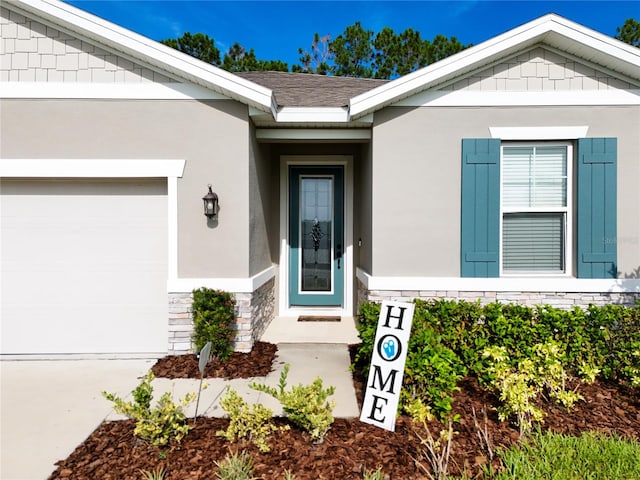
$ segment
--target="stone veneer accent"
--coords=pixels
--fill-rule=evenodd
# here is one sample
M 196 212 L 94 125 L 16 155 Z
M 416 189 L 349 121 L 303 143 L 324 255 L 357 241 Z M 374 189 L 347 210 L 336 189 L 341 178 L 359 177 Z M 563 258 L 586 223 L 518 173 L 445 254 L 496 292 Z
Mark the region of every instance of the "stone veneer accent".
M 275 314 L 275 279 L 272 278 L 252 293 L 234 293 L 236 303 L 235 308 L 236 321 L 235 328 L 237 332 L 234 342 L 234 350 L 241 352 L 250 352 L 254 344 L 262 335 Z M 193 352 L 191 341 L 193 326 L 191 309 L 192 301 L 192 292 L 181 293 L 169 293 L 168 353 L 173 355 Z
M 4 7 L 0 7 L 0 81 L 41 82 L 89 82 L 110 83 L 173 82 L 168 77 L 113 53 L 97 47 L 90 43 L 12 11 Z
M 590 292 L 586 293 L 566 292 L 531 292 L 461 291 L 436 290 L 422 291 L 395 291 L 389 290 L 379 291 L 367 290 L 361 281 L 357 279 L 357 297 L 358 305 L 365 301 L 381 302 L 385 300 L 406 301 L 418 298 L 426 300 L 437 299 L 476 301 L 480 299 L 481 305 L 495 302 L 528 305 L 546 305 L 569 310 L 575 306 L 586 307 L 590 305 L 620 304 L 629 306 L 633 306 L 635 302 L 640 300 L 640 292 L 619 293 L 603 292 L 596 293 Z

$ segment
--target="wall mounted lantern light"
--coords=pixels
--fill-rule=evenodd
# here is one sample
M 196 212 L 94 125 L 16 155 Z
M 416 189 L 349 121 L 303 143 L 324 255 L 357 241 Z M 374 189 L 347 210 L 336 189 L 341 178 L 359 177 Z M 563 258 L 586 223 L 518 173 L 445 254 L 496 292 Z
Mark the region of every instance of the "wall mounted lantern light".
M 204 203 L 204 215 L 211 219 L 215 218 L 217 216 L 218 204 L 218 195 L 212 191 L 212 187 L 209 183 L 208 188 L 208 193 L 202 198 Z

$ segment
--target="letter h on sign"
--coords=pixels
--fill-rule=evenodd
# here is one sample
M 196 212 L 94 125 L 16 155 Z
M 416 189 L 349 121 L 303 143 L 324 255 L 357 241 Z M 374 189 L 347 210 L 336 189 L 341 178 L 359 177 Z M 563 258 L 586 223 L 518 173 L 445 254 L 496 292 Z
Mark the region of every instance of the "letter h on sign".
M 360 420 L 367 423 L 389 430 L 394 431 L 402 381 L 414 311 L 414 304 L 397 302 L 383 302 L 378 322 L 372 358 Z

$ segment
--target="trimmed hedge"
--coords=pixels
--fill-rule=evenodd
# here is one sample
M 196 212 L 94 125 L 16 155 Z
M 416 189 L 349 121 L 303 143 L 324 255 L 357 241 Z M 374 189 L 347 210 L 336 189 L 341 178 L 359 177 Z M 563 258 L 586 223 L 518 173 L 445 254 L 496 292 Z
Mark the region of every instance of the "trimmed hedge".
M 553 341 L 561 346 L 563 364 L 568 371 L 575 375 L 587 368 L 600 370 L 600 378 L 640 386 L 640 305 L 629 307 L 619 305 L 591 306 L 585 310 L 578 307 L 568 311 L 546 305 L 532 306 L 494 303 L 483 305 L 477 302 L 442 300 L 414 300 L 416 305 L 405 371 L 402 398 L 403 406 L 418 398 L 424 401 L 442 418 L 451 410 L 452 395 L 459 380 L 470 374 L 476 376 L 482 384 L 488 382 L 486 361 L 481 354 L 486 348 L 497 346 L 506 348 L 510 360 L 515 367 L 520 360 L 533 357 L 535 345 Z M 367 369 L 371 359 L 380 306 L 372 301 L 360 305 L 358 330 L 362 342 L 354 360 Z

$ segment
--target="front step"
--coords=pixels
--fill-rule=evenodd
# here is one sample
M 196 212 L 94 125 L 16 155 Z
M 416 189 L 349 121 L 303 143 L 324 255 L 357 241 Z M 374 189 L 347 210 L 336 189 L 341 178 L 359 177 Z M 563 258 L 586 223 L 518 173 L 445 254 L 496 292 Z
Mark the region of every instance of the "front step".
M 328 321 L 298 321 L 298 317 L 276 317 L 267 328 L 260 340 L 262 341 L 276 344 L 281 343 L 313 343 L 348 344 L 361 343 L 355 326 L 355 317 L 341 317 L 339 322 L 332 318 Z

